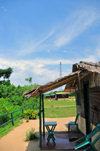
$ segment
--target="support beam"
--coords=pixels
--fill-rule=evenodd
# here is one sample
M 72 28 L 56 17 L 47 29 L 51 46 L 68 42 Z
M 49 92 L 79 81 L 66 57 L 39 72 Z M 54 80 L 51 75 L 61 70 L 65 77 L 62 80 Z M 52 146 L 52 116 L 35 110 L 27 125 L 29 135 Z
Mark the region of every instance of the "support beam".
M 45 126 L 44 125 L 45 121 L 44 108 L 44 95 L 42 93 L 42 106 L 43 118 L 43 136 L 45 136 Z
M 42 97 L 42 93 L 40 91 L 40 99 L 39 104 L 40 102 L 39 107 L 39 131 L 40 139 L 40 143 L 39 141 L 40 145 L 39 143 L 40 149 L 42 146 L 42 132 L 41 125 L 42 127 L 41 114 L 41 107 Z

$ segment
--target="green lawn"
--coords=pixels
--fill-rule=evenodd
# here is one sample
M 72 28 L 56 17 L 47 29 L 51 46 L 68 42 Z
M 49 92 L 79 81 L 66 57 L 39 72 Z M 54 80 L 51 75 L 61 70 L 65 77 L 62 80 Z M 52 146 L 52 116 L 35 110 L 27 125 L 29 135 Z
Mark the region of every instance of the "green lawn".
M 69 117 L 76 116 L 76 106 L 75 97 L 71 97 L 73 98 L 69 98 L 68 100 L 58 100 L 56 101 L 48 99 L 44 99 L 45 111 L 45 117 L 54 118 Z

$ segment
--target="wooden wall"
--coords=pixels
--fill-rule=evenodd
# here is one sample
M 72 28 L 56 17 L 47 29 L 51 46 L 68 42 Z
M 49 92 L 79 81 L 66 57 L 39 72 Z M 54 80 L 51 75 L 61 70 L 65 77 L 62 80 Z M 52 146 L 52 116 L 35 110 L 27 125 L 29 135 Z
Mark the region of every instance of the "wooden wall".
M 90 88 L 90 92 L 89 90 L 90 94 L 89 92 L 90 100 L 90 114 L 91 122 L 95 125 L 99 123 L 100 123 L 100 87 L 93 87 L 95 88 Z
M 100 123 L 100 75 L 95 73 L 91 73 L 93 74 L 88 74 L 90 75 L 86 77 L 80 81 L 80 90 L 76 91 L 76 100 L 77 108 L 77 112 L 80 112 L 82 117 L 85 118 L 85 114 L 84 111 L 85 113 L 84 104 L 84 99 L 83 90 L 83 86 L 85 82 L 89 82 L 89 93 L 90 109 L 90 118 L 91 124 L 92 122 L 95 126 L 98 123 Z

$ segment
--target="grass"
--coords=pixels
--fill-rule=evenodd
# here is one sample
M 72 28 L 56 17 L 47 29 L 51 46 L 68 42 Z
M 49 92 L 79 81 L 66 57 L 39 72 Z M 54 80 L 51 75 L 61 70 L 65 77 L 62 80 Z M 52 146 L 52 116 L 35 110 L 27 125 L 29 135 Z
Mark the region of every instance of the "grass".
M 52 118 L 56 118 L 67 117 L 71 117 L 76 116 L 76 106 L 75 97 L 71 97 L 67 100 L 59 100 L 55 101 L 53 100 L 48 99 L 50 100 L 46 99 L 44 100 L 45 110 L 45 117 Z
M 50 99 L 44 99 L 44 102 L 45 108 L 58 107 L 65 106 L 63 107 L 68 106 L 74 106 L 72 105 L 76 106 L 75 97 L 71 97 L 67 100 L 57 100 L 57 101 Z
M 39 137 L 35 131 L 36 130 L 32 128 L 32 129 L 26 132 L 26 136 L 25 141 L 37 140 Z

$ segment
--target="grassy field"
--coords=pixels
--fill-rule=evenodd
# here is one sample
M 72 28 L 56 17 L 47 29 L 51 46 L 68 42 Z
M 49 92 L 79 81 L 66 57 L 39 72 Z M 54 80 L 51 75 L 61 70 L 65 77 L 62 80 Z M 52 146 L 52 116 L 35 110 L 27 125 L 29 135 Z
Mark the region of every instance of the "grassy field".
M 75 97 L 71 97 L 67 100 L 57 100 L 57 101 L 50 99 L 46 99 L 44 100 L 45 110 L 45 117 L 56 118 L 67 117 L 71 117 L 76 115 L 76 106 Z

